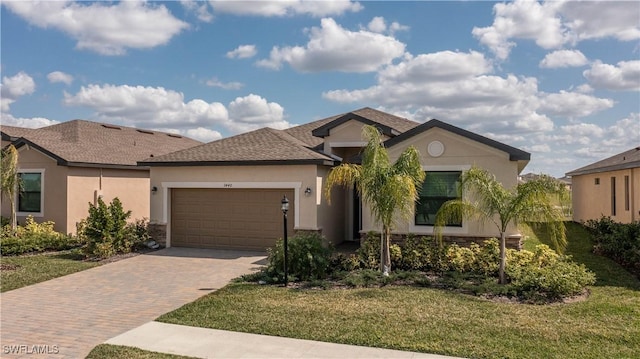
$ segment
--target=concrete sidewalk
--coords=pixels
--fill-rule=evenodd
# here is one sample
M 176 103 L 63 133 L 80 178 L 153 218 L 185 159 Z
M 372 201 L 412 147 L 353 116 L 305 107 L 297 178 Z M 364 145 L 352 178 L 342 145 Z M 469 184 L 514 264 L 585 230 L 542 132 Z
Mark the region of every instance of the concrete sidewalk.
M 153 321 L 115 337 L 105 342 L 109 344 L 136 347 L 146 350 L 201 358 L 373 358 L 398 358 L 449 359 L 454 358 L 439 355 L 409 352 L 305 340 L 209 329 L 162 323 Z

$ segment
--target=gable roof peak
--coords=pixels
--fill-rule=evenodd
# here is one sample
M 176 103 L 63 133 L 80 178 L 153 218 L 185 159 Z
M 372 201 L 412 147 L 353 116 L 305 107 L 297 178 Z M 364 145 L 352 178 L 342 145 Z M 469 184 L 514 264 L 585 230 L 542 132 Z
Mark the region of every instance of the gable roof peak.
M 511 161 L 530 161 L 530 153 L 475 133 L 450 124 L 436 119 L 431 119 L 396 137 L 390 139 L 385 142 L 385 147 L 391 147 L 407 139 L 424 132 L 432 128 L 439 128 L 455 134 L 472 140 L 497 149 L 507 153 Z

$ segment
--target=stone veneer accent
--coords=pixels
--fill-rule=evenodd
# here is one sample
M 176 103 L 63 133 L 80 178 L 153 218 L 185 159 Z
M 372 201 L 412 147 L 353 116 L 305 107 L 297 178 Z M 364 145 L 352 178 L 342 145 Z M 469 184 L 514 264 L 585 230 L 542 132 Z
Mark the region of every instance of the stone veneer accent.
M 454 243 L 462 247 L 469 247 L 470 243 L 482 244 L 482 242 L 493 237 L 475 236 L 459 236 L 443 235 L 443 242 L 451 244 Z M 510 236 L 506 238 L 506 248 L 521 250 L 522 248 L 522 236 L 517 235 L 515 236 Z M 392 233 L 391 238 L 391 242 L 397 244 L 402 244 L 409 234 L 403 233 Z M 360 238 L 361 242 L 366 239 L 368 233 L 360 232 Z M 377 238 L 381 237 L 379 232 L 373 232 Z M 417 237 L 421 235 L 413 235 Z
M 158 223 L 149 223 L 148 227 L 148 231 L 151 238 L 163 247 L 166 247 L 167 229 L 167 225 Z

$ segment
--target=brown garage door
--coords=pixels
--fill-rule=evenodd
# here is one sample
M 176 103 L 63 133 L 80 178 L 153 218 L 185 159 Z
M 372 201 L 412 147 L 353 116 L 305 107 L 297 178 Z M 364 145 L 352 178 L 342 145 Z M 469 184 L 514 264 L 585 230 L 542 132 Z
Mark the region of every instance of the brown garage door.
M 294 221 L 294 191 L 287 189 L 171 189 L 171 245 L 182 247 L 215 248 L 227 248 L 261 250 L 273 246 L 276 240 L 283 237 L 283 215 L 281 209 L 281 199 L 285 194 L 289 200 L 288 225 L 289 236 L 293 233 Z

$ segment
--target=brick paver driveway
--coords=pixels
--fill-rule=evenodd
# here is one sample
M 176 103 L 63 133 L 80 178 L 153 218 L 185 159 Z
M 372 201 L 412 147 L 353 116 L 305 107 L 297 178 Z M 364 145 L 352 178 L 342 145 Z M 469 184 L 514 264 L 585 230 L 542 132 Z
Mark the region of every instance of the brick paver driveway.
M 0 357 L 51 358 L 84 358 L 93 347 L 119 334 L 139 326 L 227 284 L 229 280 L 264 265 L 265 253 L 253 252 L 176 248 L 169 248 L 163 250 L 122 260 L 41 283 L 0 294 L 1 316 L 0 336 L 1 340 Z M 14 354 L 6 353 L 14 350 Z

